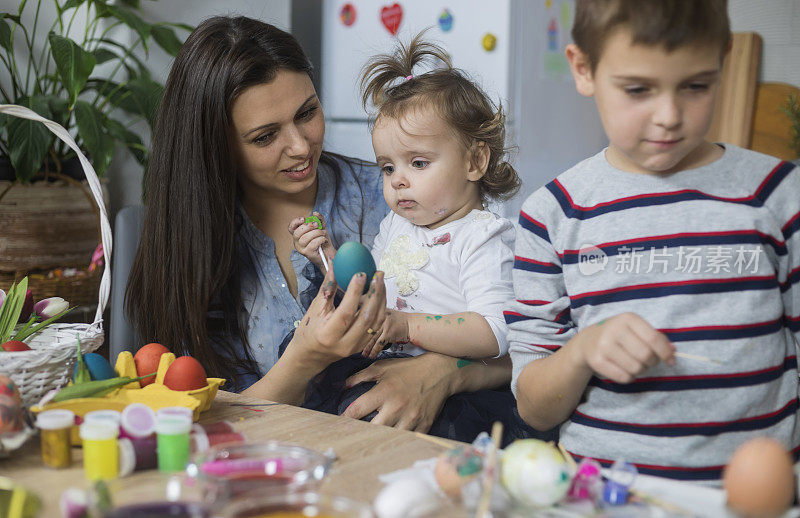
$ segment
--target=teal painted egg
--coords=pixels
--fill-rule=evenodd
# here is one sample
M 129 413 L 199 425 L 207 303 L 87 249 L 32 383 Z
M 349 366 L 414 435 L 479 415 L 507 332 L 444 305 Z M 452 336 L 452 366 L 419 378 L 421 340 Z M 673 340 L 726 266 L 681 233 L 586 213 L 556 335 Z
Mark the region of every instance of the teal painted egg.
M 376 266 L 373 258 L 369 250 L 360 243 L 351 241 L 343 244 L 338 250 L 333 261 L 333 269 L 336 282 L 342 289 L 346 291 L 352 276 L 361 272 L 365 273 L 367 277 L 367 281 L 364 287 L 364 293 L 366 293 L 372 278 L 376 270 Z
M 92 380 L 103 380 L 117 377 L 116 373 L 107 360 L 101 355 L 97 353 L 87 353 L 83 355 L 83 359 L 89 371 Z M 73 378 L 77 367 L 77 363 L 73 373 Z

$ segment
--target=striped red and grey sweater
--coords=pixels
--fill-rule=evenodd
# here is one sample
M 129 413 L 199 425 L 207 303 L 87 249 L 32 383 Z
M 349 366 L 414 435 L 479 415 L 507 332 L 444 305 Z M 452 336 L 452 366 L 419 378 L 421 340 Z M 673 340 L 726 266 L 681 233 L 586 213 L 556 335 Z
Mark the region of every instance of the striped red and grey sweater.
M 772 436 L 797 455 L 800 448 L 796 338 L 800 329 L 800 172 L 790 163 L 728 144 L 722 157 L 710 165 L 665 176 L 645 175 L 618 171 L 606 161 L 604 151 L 576 165 L 530 196 L 522 206 L 516 243 L 514 277 L 515 299 L 505 313 L 513 368 L 512 389 L 525 365 L 559 350 L 582 328 L 627 311 L 637 314 L 668 336 L 679 351 L 712 358 L 717 364 L 678 358 L 675 366 L 658 364 L 627 385 L 593 377 L 579 405 L 561 428 L 561 442 L 573 455 L 592 457 L 608 464 L 620 458 L 637 464 L 641 472 L 685 480 L 716 480 L 737 446 L 755 436 Z

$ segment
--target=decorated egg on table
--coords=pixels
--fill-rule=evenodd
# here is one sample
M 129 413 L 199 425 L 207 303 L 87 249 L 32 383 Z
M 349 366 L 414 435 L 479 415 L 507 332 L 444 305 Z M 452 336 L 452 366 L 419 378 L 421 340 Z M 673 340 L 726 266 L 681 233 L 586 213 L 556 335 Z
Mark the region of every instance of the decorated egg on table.
M 11 396 L 5 395 L 0 395 L 0 434 L 19 431 L 23 428 L 22 406 L 20 402 Z
M 441 490 L 451 497 L 460 497 L 462 487 L 477 476 L 481 472 L 483 465 L 483 459 L 480 453 L 471 446 L 466 445 L 454 448 L 440 455 L 437 460 L 434 473 L 437 482 Z
M 346 291 L 352 277 L 356 274 L 362 272 L 366 274 L 366 282 L 364 288 L 364 293 L 366 293 L 372 278 L 377 269 L 373 258 L 369 250 L 362 244 L 354 241 L 350 241 L 343 244 L 338 250 L 333 260 L 333 269 L 336 282 L 342 289 Z
M 772 517 L 780 516 L 791 506 L 795 492 L 795 480 L 791 456 L 778 441 L 765 437 L 759 437 L 746 442 L 737 449 L 723 472 L 723 484 L 726 494 L 728 507 L 743 516 Z
M 569 489 L 572 477 L 572 470 L 558 449 L 552 445 L 536 439 L 517 440 L 504 450 L 501 467 L 501 482 L 513 498 L 523 505 L 534 507 L 547 507 L 559 502 L 566 494 Z
M 0 395 L 8 396 L 15 400 L 16 402 L 21 404 L 21 398 L 20 393 L 18 388 L 14 382 L 11 378 L 5 375 L 0 374 Z

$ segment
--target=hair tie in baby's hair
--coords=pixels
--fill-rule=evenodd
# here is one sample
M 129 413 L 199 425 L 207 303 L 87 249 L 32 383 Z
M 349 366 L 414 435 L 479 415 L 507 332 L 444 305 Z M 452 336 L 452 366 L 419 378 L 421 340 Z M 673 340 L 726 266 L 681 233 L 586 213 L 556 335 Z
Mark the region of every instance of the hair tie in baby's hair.
M 405 79 L 406 82 L 412 79 L 413 77 L 413 75 L 409 74 L 411 75 L 406 76 Z

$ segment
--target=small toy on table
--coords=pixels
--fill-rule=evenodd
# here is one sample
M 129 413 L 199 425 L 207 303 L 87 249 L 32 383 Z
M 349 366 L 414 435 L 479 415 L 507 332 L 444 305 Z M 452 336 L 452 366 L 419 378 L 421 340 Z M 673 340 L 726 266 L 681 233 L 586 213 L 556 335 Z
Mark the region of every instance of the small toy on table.
M 602 491 L 603 483 L 600 463 L 588 457 L 581 460 L 577 467 L 576 473 L 572 481 L 568 494 L 569 500 L 589 500 L 594 501 L 599 498 Z
M 639 472 L 634 465 L 617 459 L 614 463 L 607 474 L 605 483 L 603 489 L 603 501 L 611 505 L 623 505 L 627 503 L 628 499 L 629 488 L 632 486 Z

